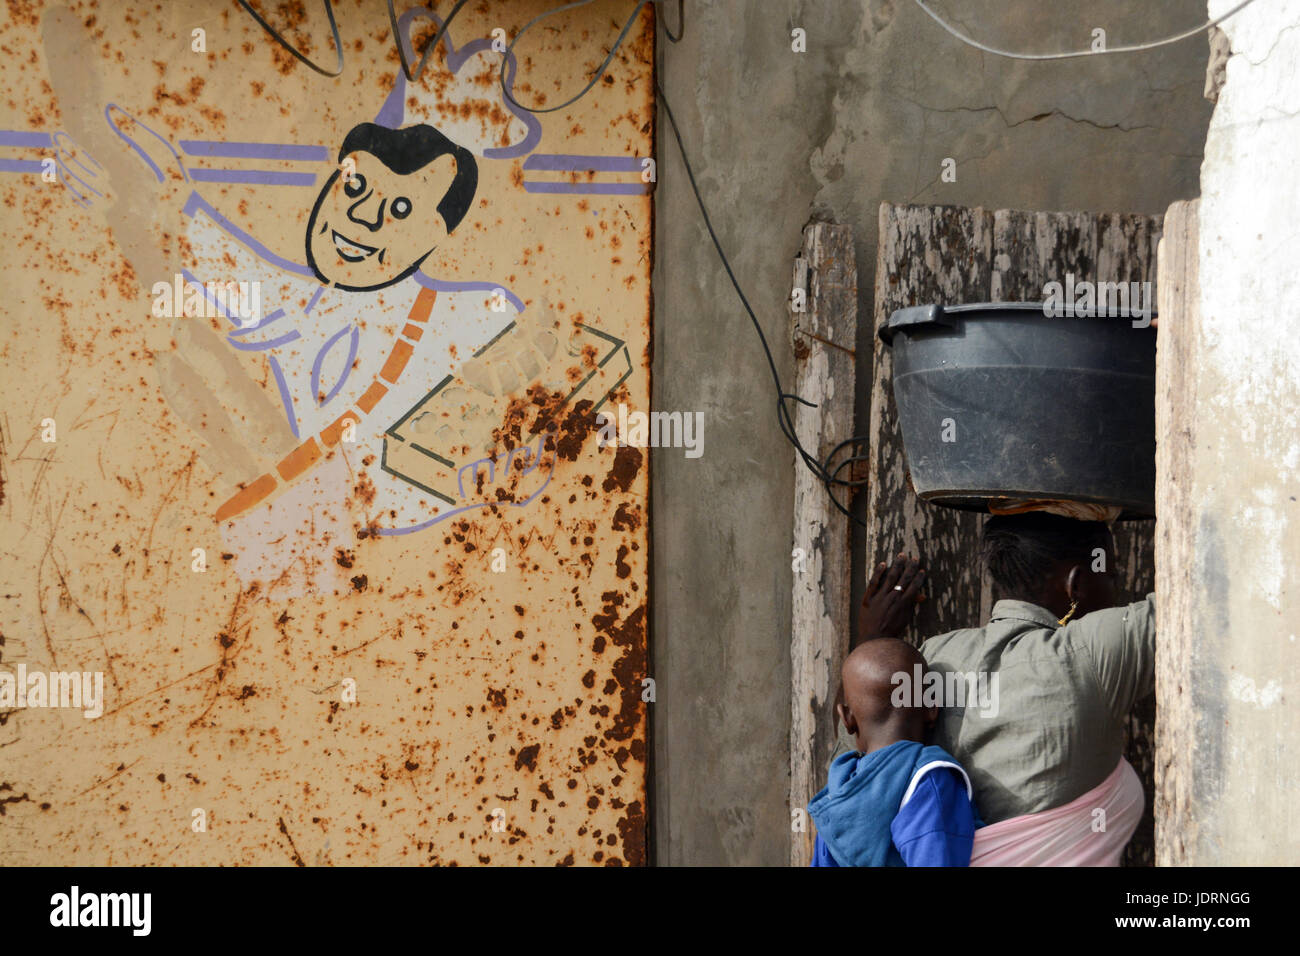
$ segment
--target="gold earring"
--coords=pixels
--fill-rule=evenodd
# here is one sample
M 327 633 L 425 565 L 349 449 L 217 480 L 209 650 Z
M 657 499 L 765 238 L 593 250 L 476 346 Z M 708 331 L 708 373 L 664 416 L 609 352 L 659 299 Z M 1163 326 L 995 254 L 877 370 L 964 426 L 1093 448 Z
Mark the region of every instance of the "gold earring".
M 1072 601 L 1070 609 L 1065 616 L 1058 621 L 1058 626 L 1063 627 L 1066 625 L 1076 612 L 1077 606 L 1077 601 Z

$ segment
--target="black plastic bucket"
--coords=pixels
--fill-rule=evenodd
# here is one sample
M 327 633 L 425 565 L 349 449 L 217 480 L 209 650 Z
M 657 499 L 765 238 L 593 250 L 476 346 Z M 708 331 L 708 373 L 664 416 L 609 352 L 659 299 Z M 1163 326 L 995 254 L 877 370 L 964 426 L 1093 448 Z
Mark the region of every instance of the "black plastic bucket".
M 1155 328 L 1133 328 L 1133 319 L 1122 317 L 1045 317 L 1042 303 L 998 303 L 951 306 L 922 306 L 895 311 L 879 334 L 892 351 L 894 393 L 912 485 L 922 499 L 950 507 L 987 512 L 990 498 L 1062 499 L 1121 506 L 1125 518 L 1154 517 L 1155 477 Z

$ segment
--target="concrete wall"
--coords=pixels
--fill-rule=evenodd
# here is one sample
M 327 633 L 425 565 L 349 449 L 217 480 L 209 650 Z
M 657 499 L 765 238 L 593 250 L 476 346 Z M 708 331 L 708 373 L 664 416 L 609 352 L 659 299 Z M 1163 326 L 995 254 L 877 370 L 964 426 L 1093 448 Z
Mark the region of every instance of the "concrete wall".
M 1158 797 L 1157 862 L 1202 865 L 1293 865 L 1300 854 L 1297 753 L 1300 725 L 1293 703 L 1300 688 L 1300 651 L 1293 611 L 1300 580 L 1297 476 L 1300 465 L 1300 348 L 1295 317 L 1300 281 L 1293 266 L 1300 193 L 1293 173 L 1300 129 L 1300 1 L 1252 5 L 1223 25 L 1232 51 L 1209 131 L 1202 170 L 1200 204 L 1170 209 L 1161 270 L 1169 260 L 1170 293 L 1181 306 L 1161 329 L 1161 375 L 1174 387 L 1160 396 L 1161 434 L 1170 437 L 1159 479 L 1161 497 L 1176 505 L 1179 522 L 1157 546 L 1157 572 L 1169 585 L 1161 611 L 1159 696 L 1172 700 L 1169 732 L 1158 735 L 1157 765 L 1165 768 Z M 1214 2 L 1210 13 L 1224 13 L 1231 4 Z
M 785 301 L 802 225 L 815 213 L 855 225 L 861 316 L 872 316 L 877 206 L 883 200 L 1037 209 L 1161 213 L 1175 199 L 1194 196 L 1211 107 L 1202 97 L 1208 48 L 1203 35 L 1153 52 L 1040 63 L 1012 62 L 959 44 L 912 3 L 871 0 L 770 3 L 730 0 L 686 5 L 686 37 L 674 46 L 660 34 L 660 76 L 720 238 L 775 350 L 783 376 L 793 380 Z M 652 455 L 654 707 L 653 847 L 659 864 L 784 864 L 788 855 L 789 636 L 793 453 L 776 426 L 774 391 L 756 338 L 711 248 L 661 109 L 657 134 L 662 159 L 656 201 L 654 408 L 705 412 L 705 455 L 693 460 L 672 449 Z M 1001 5 L 953 0 L 945 5 L 952 23 L 992 46 L 1035 52 L 1087 48 L 1094 28 L 1103 28 L 1111 46 L 1168 36 L 1204 19 L 1196 3 L 1131 4 L 1088 0 L 1062 8 L 1023 0 Z M 860 364 L 858 432 L 865 431 L 866 366 Z M 940 182 L 941 164 L 949 156 L 957 161 L 957 182 Z M 791 29 L 806 30 L 807 52 L 791 51 Z

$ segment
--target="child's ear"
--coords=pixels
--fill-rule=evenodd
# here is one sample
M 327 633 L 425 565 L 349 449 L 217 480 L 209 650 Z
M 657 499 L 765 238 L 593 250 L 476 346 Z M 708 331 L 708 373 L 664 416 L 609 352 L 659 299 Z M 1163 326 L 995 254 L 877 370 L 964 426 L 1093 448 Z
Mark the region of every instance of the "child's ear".
M 835 706 L 836 713 L 846 732 L 851 736 L 855 736 L 857 732 L 857 726 L 852 714 L 844 704 L 843 702 L 837 702 Z

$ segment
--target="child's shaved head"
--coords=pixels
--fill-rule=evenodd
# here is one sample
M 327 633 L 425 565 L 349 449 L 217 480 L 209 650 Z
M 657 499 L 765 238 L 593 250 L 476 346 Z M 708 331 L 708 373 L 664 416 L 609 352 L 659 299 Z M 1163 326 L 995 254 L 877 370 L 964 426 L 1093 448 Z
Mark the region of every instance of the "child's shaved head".
M 926 727 L 938 715 L 935 709 L 893 705 L 891 695 L 898 682 L 895 675 L 903 674 L 910 683 L 916 666 L 925 664 L 918 649 L 900 639 L 878 638 L 862 642 L 846 657 L 841 670 L 843 704 L 836 707 L 847 731 L 856 737 L 859 750 L 865 753 L 901 740 L 921 741 Z

